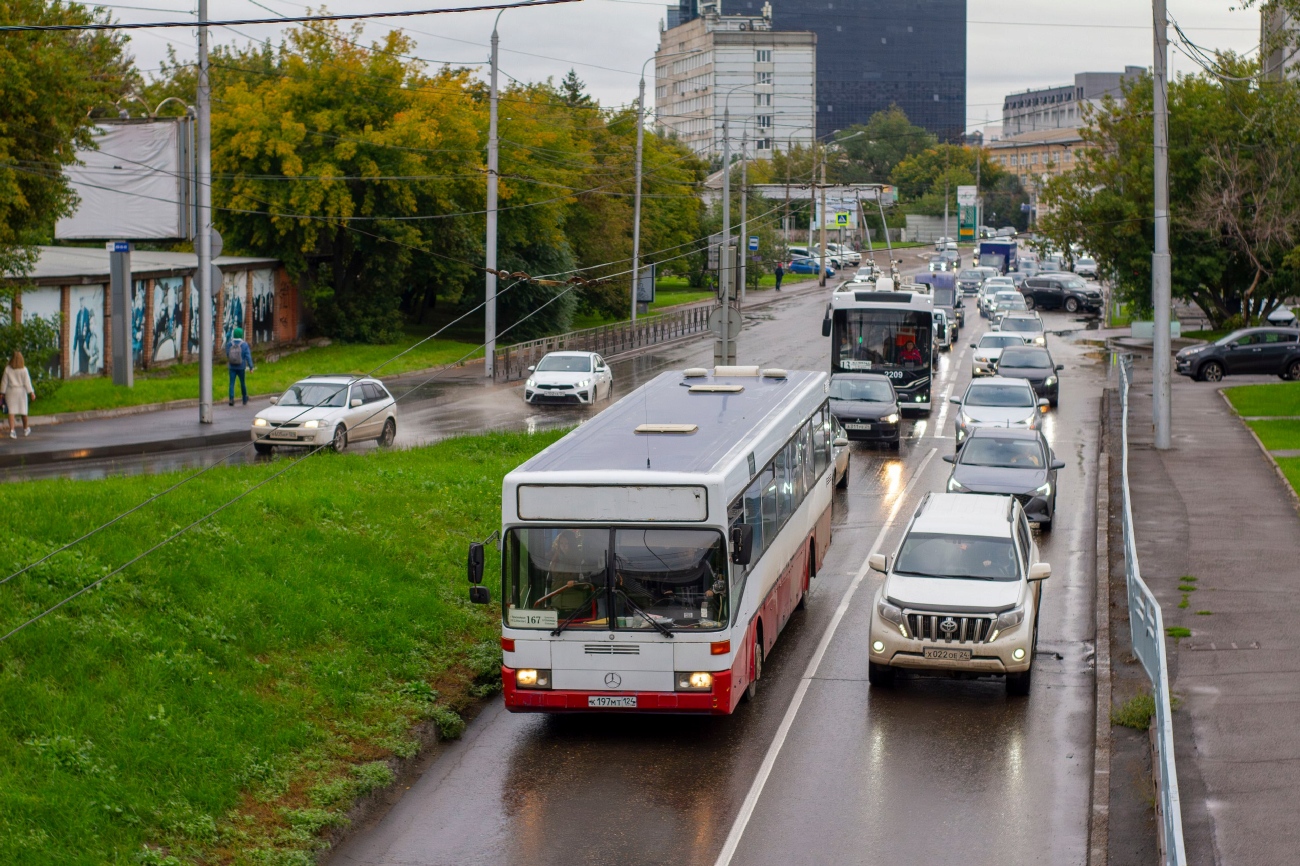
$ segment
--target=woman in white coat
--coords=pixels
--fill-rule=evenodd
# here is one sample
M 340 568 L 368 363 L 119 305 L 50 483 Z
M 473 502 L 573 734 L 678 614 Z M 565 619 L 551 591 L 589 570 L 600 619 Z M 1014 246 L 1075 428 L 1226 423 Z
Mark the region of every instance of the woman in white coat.
M 16 349 L 0 377 L 0 392 L 3 392 L 8 409 L 10 438 L 17 438 L 15 418 L 21 416 L 23 427 L 23 436 L 31 434 L 28 419 L 28 399 L 36 399 L 30 375 L 21 352 Z

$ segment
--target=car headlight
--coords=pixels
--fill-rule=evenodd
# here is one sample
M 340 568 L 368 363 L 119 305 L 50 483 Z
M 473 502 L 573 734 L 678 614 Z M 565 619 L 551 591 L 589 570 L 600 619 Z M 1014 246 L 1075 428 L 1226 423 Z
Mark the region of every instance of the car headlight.
M 969 488 L 962 484 L 954 477 L 950 477 L 947 484 L 947 488 L 948 492 L 969 492 Z
M 909 637 L 906 626 L 905 618 L 902 609 L 884 600 L 878 603 L 878 612 L 882 619 L 895 625 L 899 629 L 900 633 L 903 637 Z
M 1043 346 L 1046 341 L 1044 336 L 1041 336 L 1034 338 L 1033 344 Z
M 892 413 L 882 418 L 882 422 L 886 424 L 894 424 L 898 423 L 900 419 L 900 415 L 897 413 Z
M 253 426 L 260 427 L 264 427 L 268 426 L 268 422 L 265 418 L 258 417 L 254 419 Z
M 1058 381 L 1057 377 L 1053 376 L 1049 376 L 1045 381 L 1045 386 L 1050 387 L 1056 385 Z
M 708 672 L 679 672 L 675 673 L 675 690 L 680 691 L 710 691 L 713 683 L 713 675 Z
M 590 384 L 590 379 L 583 379 L 576 383 L 576 387 L 580 389 L 588 387 Z
M 967 426 L 973 423 L 975 420 L 963 411 L 959 413 L 957 420 L 960 426 Z
M 996 623 L 996 627 L 999 631 L 1015 627 L 1023 622 L 1025 613 L 1023 605 L 1004 612 L 999 615 Z
M 316 429 L 321 427 L 324 425 L 324 421 L 319 419 L 312 419 L 304 422 L 303 427 L 309 429 Z
M 530 377 L 526 381 L 525 385 L 526 389 L 535 389 L 535 379 Z
M 522 689 L 551 689 L 551 671 L 547 669 L 521 669 L 516 670 L 516 686 Z

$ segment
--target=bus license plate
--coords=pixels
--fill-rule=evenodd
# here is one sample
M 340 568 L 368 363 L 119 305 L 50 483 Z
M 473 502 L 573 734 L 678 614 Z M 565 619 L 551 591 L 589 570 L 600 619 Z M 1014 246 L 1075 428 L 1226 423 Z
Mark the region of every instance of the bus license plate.
M 847 429 L 851 430 L 868 431 L 872 429 L 872 424 L 868 423 L 847 423 L 843 426 Z
M 967 662 L 971 660 L 971 650 L 967 649 L 951 649 L 925 648 L 924 653 L 924 658 L 930 660 L 957 661 L 965 661 Z
M 588 696 L 588 708 L 637 708 L 637 697 L 633 695 L 631 696 Z

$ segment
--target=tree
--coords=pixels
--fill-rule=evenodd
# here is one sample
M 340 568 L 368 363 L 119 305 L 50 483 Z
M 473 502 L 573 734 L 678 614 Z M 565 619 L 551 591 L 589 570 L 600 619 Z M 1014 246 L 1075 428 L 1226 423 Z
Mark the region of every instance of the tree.
M 889 109 L 873 114 L 866 124 L 855 124 L 845 129 L 837 138 L 841 140 L 843 158 L 828 165 L 828 179 L 836 183 L 887 183 L 899 162 L 936 146 L 937 138 L 925 129 L 911 123 L 903 110 L 896 105 L 891 105 Z
M 1300 236 L 1300 197 L 1295 186 L 1300 169 L 1300 92 L 1295 82 L 1258 80 L 1258 65 L 1230 55 L 1217 58 L 1219 75 L 1178 76 L 1169 86 L 1170 240 L 1173 296 L 1197 304 L 1218 328 L 1263 317 L 1296 290 L 1295 248 Z M 1124 101 L 1106 100 L 1082 134 L 1089 147 L 1077 149 L 1074 169 L 1048 182 L 1043 198 L 1050 210 L 1040 218 L 1038 228 L 1059 247 L 1077 242 L 1096 256 L 1101 267 L 1115 276 L 1118 297 L 1140 312 L 1150 312 L 1151 256 L 1153 246 L 1151 78 L 1144 77 L 1126 86 Z
M 902 160 L 894 169 L 891 178 L 898 189 L 900 200 L 907 202 L 908 212 L 923 214 L 943 214 L 945 206 L 945 193 L 950 212 L 955 216 L 957 212 L 956 194 L 958 185 L 974 185 L 976 181 L 976 166 L 978 161 L 982 188 L 995 188 L 1006 173 L 984 150 L 956 144 L 939 144 Z
M 91 147 L 92 114 L 115 113 L 111 106 L 137 82 L 125 52 L 126 37 L 110 32 L 76 32 L 26 31 L 5 33 L 0 39 L 0 274 L 19 276 L 28 273 L 35 261 L 37 244 L 52 240 L 54 221 L 74 211 L 76 197 L 62 176 L 62 168 L 76 161 L 75 149 Z M 0 0 L 0 19 L 7 23 L 44 24 L 82 24 L 109 21 L 106 10 L 43 0 Z

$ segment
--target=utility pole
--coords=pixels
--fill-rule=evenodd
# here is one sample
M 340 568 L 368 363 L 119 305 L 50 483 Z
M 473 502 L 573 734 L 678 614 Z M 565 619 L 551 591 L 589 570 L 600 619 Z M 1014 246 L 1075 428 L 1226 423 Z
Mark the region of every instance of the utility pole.
M 820 180 L 820 208 L 819 221 L 820 225 L 819 234 L 820 254 L 819 275 L 819 286 L 825 287 L 827 281 L 826 276 L 826 231 L 825 227 L 826 219 L 826 155 L 827 145 L 823 142 L 822 149 Z
M 738 328 L 733 329 L 739 316 L 733 318 L 731 300 L 734 296 L 737 261 L 731 247 L 729 113 L 729 107 L 724 105 L 723 131 L 722 208 L 722 234 L 719 255 L 719 306 L 716 311 L 715 367 L 736 364 L 735 342 L 738 336 Z
M 499 150 L 498 131 L 498 47 L 499 43 L 498 28 L 501 12 L 499 12 L 491 35 L 490 52 L 490 86 L 486 218 L 486 235 L 485 242 L 486 256 L 485 339 L 485 377 L 494 378 L 496 338 L 497 248 Z
M 637 113 L 634 209 L 634 244 L 632 262 L 631 320 L 635 325 L 637 314 L 637 302 L 638 284 L 642 184 L 645 81 L 644 75 L 645 65 L 643 64 L 642 75 L 640 80 L 637 104 Z
M 1162 450 L 1171 448 L 1171 264 L 1169 238 L 1167 43 L 1167 17 L 1165 0 L 1153 0 L 1154 40 L 1155 45 L 1153 93 L 1154 126 L 1154 247 L 1152 263 L 1152 302 L 1154 314 L 1153 365 L 1153 411 L 1155 447 Z
M 741 152 L 740 156 L 742 173 L 741 177 L 740 216 L 740 224 L 738 245 L 739 271 L 739 302 L 743 307 L 746 291 L 748 248 L 747 221 L 747 172 L 746 149 L 747 141 L 746 130 L 742 129 Z
M 196 101 L 197 201 L 198 212 L 197 239 L 199 302 L 200 351 L 199 356 L 200 424 L 213 424 L 213 366 L 214 340 L 212 268 L 211 138 L 208 39 L 208 0 L 198 0 L 198 60 Z M 132 354 L 127 352 L 128 364 Z
M 944 215 L 944 238 L 950 238 L 949 227 L 949 179 L 945 174 L 945 192 Z
M 980 227 L 982 224 L 982 212 L 980 191 L 982 158 L 982 140 L 976 151 L 977 156 L 976 165 L 975 234 L 974 238 L 976 245 L 975 263 L 978 264 L 978 245 L 980 238 Z

